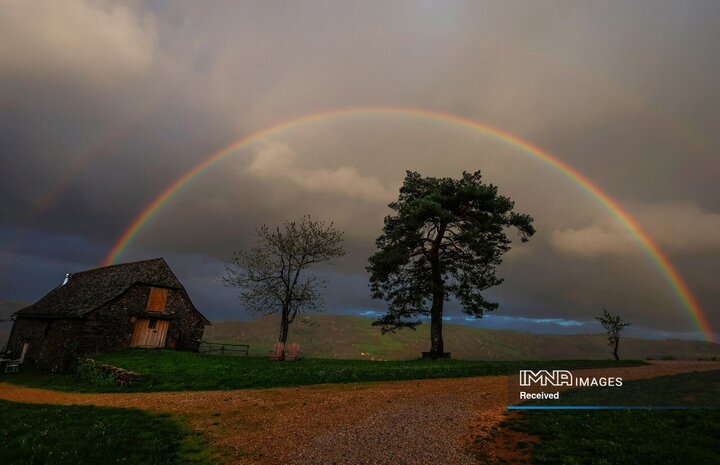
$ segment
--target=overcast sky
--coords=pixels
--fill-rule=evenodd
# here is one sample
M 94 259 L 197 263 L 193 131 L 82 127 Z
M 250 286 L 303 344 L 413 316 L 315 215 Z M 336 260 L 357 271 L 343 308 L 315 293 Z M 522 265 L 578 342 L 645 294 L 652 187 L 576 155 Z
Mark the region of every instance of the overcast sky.
M 715 327 L 720 329 L 720 130 L 720 52 L 720 3 L 713 1 L 586 1 L 248 2 L 118 2 L 90 1 L 36 2 L 5 0 L 0 11 L 0 298 L 32 302 L 61 282 L 64 274 L 98 266 L 132 219 L 176 178 L 218 150 L 249 134 L 302 115 L 355 106 L 409 107 L 453 114 L 497 127 L 540 147 L 580 171 L 631 214 L 676 266 Z M 516 244 L 498 272 L 507 281 L 487 294 L 501 303 L 495 315 L 472 324 L 544 332 L 586 332 L 600 330 L 591 320 L 603 306 L 633 322 L 633 334 L 660 337 L 700 337 L 696 327 L 650 257 L 617 220 L 587 192 L 548 165 L 490 135 L 431 119 L 377 113 L 329 118 L 279 131 L 241 148 L 190 182 L 143 227 L 120 260 L 166 257 L 197 305 L 211 319 L 242 318 L 235 291 L 221 287 L 222 259 L 250 244 L 256 224 L 275 224 L 307 214 L 336 223 L 345 232 L 348 255 L 320 273 L 328 279 L 327 308 L 334 313 L 373 315 L 383 310 L 382 302 L 370 300 L 364 265 L 407 168 L 426 175 L 458 177 L 464 171 L 483 170 L 485 180 L 516 201 L 517 210 L 534 216 L 538 233 L 528 244 Z M 453 302 L 447 317 L 465 322 Z

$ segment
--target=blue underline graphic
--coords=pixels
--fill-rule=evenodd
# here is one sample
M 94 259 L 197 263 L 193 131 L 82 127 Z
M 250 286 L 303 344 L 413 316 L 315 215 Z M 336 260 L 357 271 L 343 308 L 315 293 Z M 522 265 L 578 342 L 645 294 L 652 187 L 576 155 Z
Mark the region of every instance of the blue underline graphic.
M 507 410 L 718 410 L 720 407 L 714 406 L 614 406 L 592 405 L 534 405 L 530 406 L 518 405 L 512 405 L 507 407 Z

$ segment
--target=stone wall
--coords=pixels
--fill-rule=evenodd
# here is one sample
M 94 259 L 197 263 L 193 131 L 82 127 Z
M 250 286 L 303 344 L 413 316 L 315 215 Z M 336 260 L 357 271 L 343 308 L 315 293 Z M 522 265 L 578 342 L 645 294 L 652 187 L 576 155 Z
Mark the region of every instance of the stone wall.
M 21 342 L 28 342 L 30 345 L 25 358 L 25 363 L 35 364 L 39 358 L 44 338 L 50 322 L 49 320 L 45 319 L 17 318 L 13 325 L 7 347 L 10 353 L 10 358 L 16 359 L 20 356 Z
M 79 341 L 82 330 L 83 321 L 80 319 L 58 319 L 50 321 L 38 358 L 35 362 L 36 366 L 44 370 L 56 373 L 65 371 L 73 367 L 79 354 Z
M 205 324 L 204 320 L 194 310 L 188 295 L 184 289 L 177 289 L 169 291 L 167 302 L 166 311 L 175 317 L 173 321 L 171 321 L 167 336 L 167 347 L 185 350 L 197 351 L 203 336 Z
M 72 365 L 79 351 L 79 341 L 83 322 L 79 319 L 53 319 L 31 318 L 18 318 L 14 323 L 8 348 L 11 353 L 11 358 L 20 358 L 23 342 L 30 343 L 23 364 L 27 366 L 37 367 L 50 372 L 62 372 Z
M 84 354 L 91 354 L 117 348 L 125 348 L 129 347 L 133 332 L 135 321 L 141 318 L 151 318 L 170 320 L 166 341 L 166 347 L 184 350 L 197 350 L 204 331 L 204 323 L 201 317 L 194 311 L 186 292 L 182 289 L 169 289 L 167 299 L 165 312 L 146 312 L 151 286 L 143 285 L 134 285 L 119 297 L 90 314 L 86 319 L 83 334 L 82 349 Z

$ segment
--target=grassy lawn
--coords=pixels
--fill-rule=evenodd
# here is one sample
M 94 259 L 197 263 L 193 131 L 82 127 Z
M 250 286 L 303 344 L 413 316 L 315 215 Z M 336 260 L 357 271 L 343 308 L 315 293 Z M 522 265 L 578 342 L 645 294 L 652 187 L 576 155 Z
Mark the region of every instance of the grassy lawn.
M 114 464 L 153 465 L 206 465 L 212 463 L 203 450 L 200 440 L 185 431 L 178 423 L 168 416 L 148 414 L 139 410 L 86 406 L 58 406 L 29 404 L 0 401 L 0 462 L 4 465 L 95 465 Z
M 701 408 L 696 410 L 537 411 L 525 411 L 510 427 L 539 437 L 541 442 L 532 449 L 533 464 L 577 464 L 600 465 L 612 464 L 665 465 L 711 465 L 720 463 L 720 380 L 720 371 L 685 374 L 624 383 L 621 389 L 580 389 L 562 393 L 560 404 L 597 405 L 600 398 L 605 405 L 637 405 L 692 406 Z
M 136 349 L 105 354 L 99 357 L 97 361 L 121 367 L 147 375 L 147 380 L 130 388 L 110 386 L 93 386 L 81 384 L 71 375 L 49 375 L 25 370 L 15 374 L 0 375 L 0 380 L 29 386 L 60 390 L 89 392 L 215 390 L 307 385 L 314 384 L 461 377 L 495 375 L 504 375 L 521 368 L 565 369 L 596 368 L 614 366 L 633 366 L 645 364 L 639 361 L 621 361 L 599 360 L 515 362 L 446 360 L 377 361 L 355 360 L 306 359 L 295 362 L 276 362 L 258 357 L 233 357 L 164 350 L 140 350 Z

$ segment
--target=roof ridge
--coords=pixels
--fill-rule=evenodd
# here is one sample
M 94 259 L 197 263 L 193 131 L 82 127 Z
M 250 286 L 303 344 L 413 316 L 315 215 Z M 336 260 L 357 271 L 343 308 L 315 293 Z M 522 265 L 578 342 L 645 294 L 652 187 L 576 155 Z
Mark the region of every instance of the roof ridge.
M 156 257 L 156 258 L 140 260 L 132 262 L 116 263 L 118 264 L 107 265 L 95 268 L 80 271 L 75 273 L 71 273 L 71 276 L 73 276 L 91 272 L 95 272 L 101 270 L 121 267 L 156 261 L 162 261 L 166 263 L 163 257 Z
M 77 316 L 89 313 L 115 299 L 136 284 L 144 282 L 183 287 L 166 262 L 162 257 L 118 264 L 82 271 L 73 275 L 67 283 L 56 287 L 36 302 L 18 311 L 17 314 L 37 314 Z

